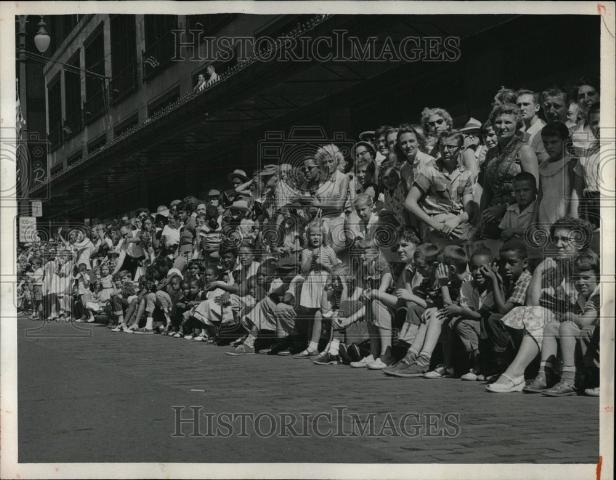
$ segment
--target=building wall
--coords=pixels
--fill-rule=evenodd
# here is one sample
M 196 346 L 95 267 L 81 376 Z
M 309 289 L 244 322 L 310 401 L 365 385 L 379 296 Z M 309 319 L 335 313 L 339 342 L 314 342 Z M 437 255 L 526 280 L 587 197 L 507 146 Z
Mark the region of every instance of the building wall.
M 84 160 L 87 156 L 87 143 L 106 133 L 108 143 L 113 140 L 113 128 L 136 113 L 140 124 L 147 122 L 147 105 L 177 87 L 180 91 L 180 96 L 190 93 L 193 87 L 193 77 L 206 66 L 207 62 L 197 61 L 172 62 L 170 66 L 152 78 L 144 81 L 142 54 L 145 47 L 144 15 L 136 15 L 137 83 L 137 90 L 118 103 L 111 105 L 107 114 L 84 126 L 81 132 L 63 143 L 60 147 L 48 153 L 48 161 L 52 169 L 59 164 L 63 164 L 66 171 L 66 160 L 78 151 L 82 150 Z M 110 15 L 89 15 L 81 18 L 77 26 L 55 50 L 51 59 L 58 62 L 66 63 L 79 51 L 81 59 L 81 68 L 85 66 L 84 42 L 102 25 L 104 30 L 105 75 L 112 76 L 111 63 Z M 274 15 L 244 15 L 238 17 L 217 31 L 216 35 L 253 35 L 275 23 L 282 17 Z M 65 108 L 66 86 L 63 66 L 55 63 L 48 63 L 44 71 L 45 83 L 49 84 L 56 75 L 60 74 L 62 94 L 62 117 L 65 122 L 67 117 Z M 85 86 L 87 74 L 81 73 L 81 99 L 83 104 L 86 98 Z M 187 21 L 186 16 L 178 16 L 178 29 L 184 29 Z

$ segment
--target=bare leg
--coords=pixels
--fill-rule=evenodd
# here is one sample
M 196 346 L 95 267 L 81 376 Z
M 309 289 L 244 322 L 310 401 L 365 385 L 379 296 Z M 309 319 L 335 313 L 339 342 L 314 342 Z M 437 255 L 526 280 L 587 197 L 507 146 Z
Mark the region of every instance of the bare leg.
M 504 373 L 513 378 L 517 378 L 523 376 L 525 371 L 528 366 L 536 357 L 539 352 L 539 348 L 535 340 L 529 335 L 525 335 L 522 340 L 520 347 L 513 361 L 509 366 Z

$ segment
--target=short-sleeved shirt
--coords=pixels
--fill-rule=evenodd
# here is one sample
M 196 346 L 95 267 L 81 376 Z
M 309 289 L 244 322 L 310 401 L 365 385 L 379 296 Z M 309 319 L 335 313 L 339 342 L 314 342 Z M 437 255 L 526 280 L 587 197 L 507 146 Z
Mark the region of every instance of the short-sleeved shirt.
M 177 229 L 171 228 L 166 224 L 162 232 L 162 236 L 166 238 L 165 243 L 165 247 L 170 247 L 179 244 L 180 240 L 180 231 Z
M 540 119 L 536 119 L 538 120 L 528 128 L 525 132 L 524 139 L 525 143 L 531 147 L 535 153 L 539 162 L 540 163 L 548 158 L 548 155 L 545 149 L 541 135 L 542 128 L 546 125 L 544 121 Z
M 584 179 L 584 192 L 600 192 L 600 156 L 599 143 L 597 142 L 587 150 L 579 157 L 579 161 L 574 168 L 574 172 L 579 176 Z
M 508 207 L 498 227 L 503 230 L 508 229 L 526 229 L 536 220 L 536 200 L 531 203 L 523 210 L 521 212 L 519 206 L 516 202 Z
M 424 173 L 429 166 L 433 165 L 435 161 L 434 157 L 423 152 L 419 151 L 416 155 L 415 160 L 412 165 L 407 161 L 404 162 L 400 168 L 400 174 L 403 181 L 405 182 L 407 191 L 410 190 L 416 178 L 419 174 Z
M 600 311 L 600 287 L 598 284 L 595 289 L 587 299 L 584 299 L 584 297 L 578 294 L 575 307 L 574 308 L 574 312 L 578 314 L 585 314 L 593 311 L 597 313 L 597 318 L 594 323 L 596 324 L 598 321 L 598 314 Z
M 510 288 L 505 290 L 505 295 L 507 298 L 506 303 L 512 303 L 518 305 L 524 305 L 526 300 L 526 296 L 527 290 L 531 280 L 532 276 L 527 270 L 523 270 L 518 278 Z
M 491 290 L 487 289 L 481 292 L 477 288 L 472 280 L 468 280 L 463 283 L 460 289 L 460 305 L 463 307 L 476 312 L 480 312 L 482 310 L 491 310 L 494 306 L 493 292 Z
M 415 180 L 414 185 L 424 194 L 420 203 L 423 210 L 429 215 L 436 215 L 446 213 L 459 214 L 464 208 L 463 200 L 465 196 L 472 196 L 473 190 L 472 172 L 461 168 L 457 168 L 450 173 L 444 169 L 441 162 L 437 162 L 432 166 L 428 167 L 425 171 L 419 174 Z

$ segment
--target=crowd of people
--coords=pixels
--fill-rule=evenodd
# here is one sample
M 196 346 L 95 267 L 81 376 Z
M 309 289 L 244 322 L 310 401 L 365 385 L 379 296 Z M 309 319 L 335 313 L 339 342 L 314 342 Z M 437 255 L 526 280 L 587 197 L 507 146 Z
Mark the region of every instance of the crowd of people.
M 489 392 L 535 392 L 547 396 L 598 395 L 599 303 L 599 256 L 591 248 L 599 230 L 599 87 L 585 78 L 569 91 L 554 86 L 541 92 L 503 88 L 496 93 L 489 118 L 483 123 L 471 117 L 463 127 L 455 129 L 451 115 L 444 108 L 424 108 L 420 121 L 363 132 L 348 156 L 335 144 L 319 145 L 298 164 L 283 159 L 251 174 L 237 168 L 228 175 L 226 188 L 209 190 L 206 200 L 189 196 L 151 210 L 143 208 L 109 219 L 96 219 L 70 229 L 60 228 L 47 240 L 19 246 L 19 309 L 42 321 L 106 322 L 111 332 L 148 335 L 153 334 L 223 346 L 231 356 L 264 353 L 311 360 L 315 365 L 343 365 L 381 371 L 390 377 L 459 378 L 466 381 L 484 381 Z

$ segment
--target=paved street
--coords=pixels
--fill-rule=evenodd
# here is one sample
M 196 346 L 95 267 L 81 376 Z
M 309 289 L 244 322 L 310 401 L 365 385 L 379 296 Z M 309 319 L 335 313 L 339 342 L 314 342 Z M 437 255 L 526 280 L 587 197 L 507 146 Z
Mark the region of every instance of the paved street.
M 316 366 L 306 360 L 258 355 L 239 357 L 225 356 L 225 348 L 161 336 L 114 334 L 104 327 L 49 324 L 19 319 L 19 462 L 327 462 L 474 463 L 483 462 L 596 463 L 598 451 L 598 398 L 583 397 L 549 398 L 523 394 L 496 395 L 485 392 L 483 383 L 455 380 L 391 379 L 378 372 L 339 366 Z M 192 405 L 200 414 L 262 413 L 266 420 L 284 414 L 332 413 L 337 408 L 361 416 L 376 413 L 377 435 L 329 435 L 326 427 L 321 437 L 266 435 L 270 438 L 258 438 L 250 428 L 246 436 L 206 435 L 207 423 L 180 425 L 185 435 L 178 433 L 173 407 L 182 408 L 182 416 L 189 417 Z M 381 425 L 390 411 L 396 423 L 408 413 L 418 427 L 412 433 L 391 437 Z M 344 432 L 353 428 L 347 417 L 341 427 Z M 449 414 L 449 428 L 443 428 L 444 414 Z

